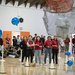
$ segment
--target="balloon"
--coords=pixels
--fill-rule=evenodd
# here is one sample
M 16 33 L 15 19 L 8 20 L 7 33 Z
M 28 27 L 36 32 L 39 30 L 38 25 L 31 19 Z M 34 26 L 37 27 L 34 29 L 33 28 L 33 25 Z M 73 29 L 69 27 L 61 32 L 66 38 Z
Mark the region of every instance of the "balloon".
M 66 52 L 66 55 L 69 56 L 72 54 L 70 52 Z
M 16 25 L 16 27 L 19 23 L 19 19 L 16 17 L 12 18 L 12 21 L 11 21 L 13 25 Z
M 72 66 L 73 64 L 72 60 L 68 60 L 67 63 L 68 66 Z
M 2 30 L 0 30 L 0 38 L 2 35 Z
M 19 19 L 20 23 L 21 23 L 25 20 L 22 18 Z

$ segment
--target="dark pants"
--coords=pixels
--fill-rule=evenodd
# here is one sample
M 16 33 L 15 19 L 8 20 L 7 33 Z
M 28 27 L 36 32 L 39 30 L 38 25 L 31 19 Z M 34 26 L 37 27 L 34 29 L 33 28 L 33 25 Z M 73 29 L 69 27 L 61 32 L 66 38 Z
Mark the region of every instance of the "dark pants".
M 24 60 L 25 55 L 23 54 L 22 53 L 22 58 L 21 62 L 25 61 Z
M 26 54 L 26 58 L 27 60 L 27 56 L 28 58 L 32 64 L 33 60 L 34 53 L 33 49 L 29 49 L 31 48 L 27 49 Z
M 22 59 L 21 62 L 23 62 L 24 61 L 24 57 L 26 62 L 27 59 L 27 56 L 22 55 Z M 28 55 L 28 62 L 30 59 L 31 64 L 33 61 L 33 56 L 29 57 Z
M 30 54 L 29 52 L 30 55 L 29 56 L 31 64 L 33 62 L 33 58 L 34 54 L 33 49 L 30 49 Z
M 31 56 L 26 56 L 25 55 L 25 60 L 26 62 L 27 58 L 28 57 L 28 61 L 30 61 L 30 63 L 33 63 L 33 55 L 29 55 Z
M 53 47 L 52 51 L 53 59 L 53 63 L 58 64 L 58 49 L 54 49 Z
M 69 44 L 65 44 L 65 51 L 69 51 Z
M 72 53 L 75 54 L 75 45 L 73 46 L 72 47 Z
M 33 62 L 33 58 L 34 52 L 33 54 L 33 49 L 25 49 L 27 50 L 23 50 L 22 53 L 22 60 L 21 61 L 22 63 L 25 57 L 25 62 L 28 56 L 28 60 L 30 60 L 31 64 Z
M 23 62 L 25 57 L 26 57 L 26 56 L 25 52 L 26 53 L 23 49 L 22 54 L 22 58 L 21 62 Z

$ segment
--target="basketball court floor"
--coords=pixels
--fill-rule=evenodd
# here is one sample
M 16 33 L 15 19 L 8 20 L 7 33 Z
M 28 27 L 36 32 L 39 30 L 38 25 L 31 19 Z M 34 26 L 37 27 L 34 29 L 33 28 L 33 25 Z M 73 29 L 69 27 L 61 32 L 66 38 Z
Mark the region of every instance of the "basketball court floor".
M 61 53 L 60 55 L 61 55 L 59 59 L 59 64 L 57 65 L 52 65 L 54 64 L 49 65 L 47 62 L 47 65 L 38 65 L 29 67 L 22 65 L 20 61 L 19 62 L 19 58 L 7 58 L 3 59 L 6 60 L 4 62 L 0 61 L 0 75 L 75 75 L 75 65 L 73 60 L 73 65 L 69 67 L 66 63 L 65 65 L 65 59 L 66 61 L 65 57 L 65 53 Z

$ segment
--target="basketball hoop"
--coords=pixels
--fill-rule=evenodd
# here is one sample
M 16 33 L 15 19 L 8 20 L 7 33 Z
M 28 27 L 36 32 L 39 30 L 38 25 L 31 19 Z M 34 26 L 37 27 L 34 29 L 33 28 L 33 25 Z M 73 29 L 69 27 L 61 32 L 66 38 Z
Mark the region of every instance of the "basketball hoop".
M 72 8 L 74 2 L 72 1 L 74 0 L 46 0 L 46 5 L 47 3 L 48 9 L 51 11 L 49 12 L 60 13 L 64 13 L 69 12 Z

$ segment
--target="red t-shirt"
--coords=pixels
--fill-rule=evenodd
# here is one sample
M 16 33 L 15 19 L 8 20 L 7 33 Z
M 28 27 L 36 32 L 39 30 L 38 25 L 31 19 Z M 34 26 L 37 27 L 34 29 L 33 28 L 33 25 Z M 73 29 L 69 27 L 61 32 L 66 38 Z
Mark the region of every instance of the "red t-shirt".
M 42 50 L 42 42 L 37 40 L 35 42 L 35 50 Z
M 28 41 L 28 42 L 30 46 L 29 48 L 33 49 L 34 47 L 33 45 L 32 47 L 33 41 Z
M 69 38 L 66 38 L 64 41 L 65 44 L 69 44 L 70 40 Z
M 52 47 L 54 48 L 58 48 L 58 40 L 57 39 L 53 39 L 52 42 Z
M 45 47 L 49 47 L 47 46 L 51 47 L 52 45 L 52 41 L 50 40 L 46 40 L 44 44 Z

